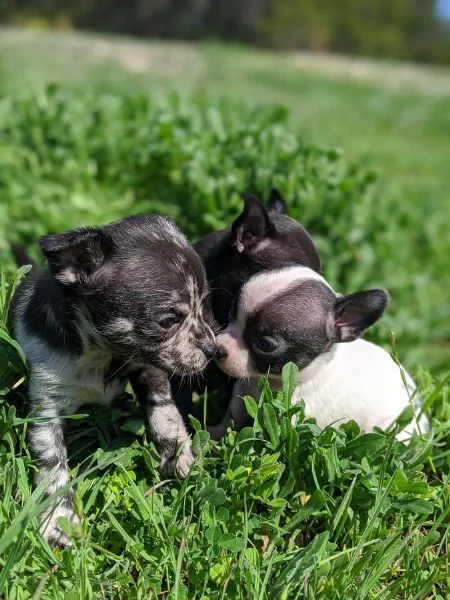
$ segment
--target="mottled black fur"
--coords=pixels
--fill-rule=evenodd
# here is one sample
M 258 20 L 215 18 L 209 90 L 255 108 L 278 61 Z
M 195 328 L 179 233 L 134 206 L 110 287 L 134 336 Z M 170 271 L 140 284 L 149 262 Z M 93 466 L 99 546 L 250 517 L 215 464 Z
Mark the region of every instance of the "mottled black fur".
M 124 390 L 126 379 L 130 379 L 147 415 L 150 429 L 161 458 L 161 468 L 185 476 L 193 460 L 189 436 L 170 392 L 169 376 L 201 373 L 215 353 L 215 341 L 209 322 L 206 275 L 199 256 L 171 221 L 160 216 L 133 216 L 107 226 L 80 228 L 64 233 L 45 236 L 40 242 L 41 249 L 48 262 L 48 267 L 34 269 L 15 294 L 10 316 L 13 334 L 22 346 L 30 366 L 29 401 L 34 413 L 51 421 L 30 426 L 31 448 L 40 468 L 40 480 L 45 479 L 48 496 L 68 484 L 68 474 L 63 419 L 84 404 L 99 402 L 107 405 Z M 74 519 L 69 489 L 45 515 L 40 530 L 51 543 L 65 546 L 70 542 L 57 526 L 58 515 Z

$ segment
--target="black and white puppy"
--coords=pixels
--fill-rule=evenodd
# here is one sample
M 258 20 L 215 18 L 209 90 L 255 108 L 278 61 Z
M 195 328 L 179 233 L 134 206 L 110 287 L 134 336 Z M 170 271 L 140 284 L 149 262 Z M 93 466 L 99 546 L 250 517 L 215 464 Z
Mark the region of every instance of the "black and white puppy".
M 307 266 L 317 272 L 321 272 L 321 262 L 317 248 L 305 228 L 295 220 L 287 215 L 286 202 L 278 189 L 272 187 L 266 207 L 252 194 L 244 194 L 244 207 L 242 212 L 228 228 L 206 235 L 193 245 L 204 262 L 211 291 L 211 304 L 214 317 L 220 328 L 227 325 L 231 306 L 234 298 L 244 283 L 256 274 L 287 262 L 292 262 Z M 219 391 L 222 401 L 216 398 L 216 404 L 219 400 L 223 413 L 228 405 L 234 382 L 212 363 L 204 374 L 202 383 L 197 385 L 195 390 L 201 393 L 208 387 L 208 394 Z M 185 414 L 193 412 L 192 399 L 192 386 L 174 381 L 174 392 Z
M 30 429 L 31 448 L 39 466 L 38 482 L 45 478 L 47 496 L 69 483 L 69 479 L 64 432 L 64 417 L 73 413 L 82 405 L 90 403 L 108 404 L 122 393 L 129 378 L 145 409 L 152 437 L 160 454 L 162 471 L 175 471 L 181 478 L 186 475 L 193 461 L 191 442 L 180 414 L 171 396 L 169 374 L 188 375 L 202 372 L 216 351 L 215 338 L 207 320 L 206 302 L 207 284 L 204 268 L 196 252 L 171 220 L 158 216 L 133 216 L 104 227 L 90 227 L 42 237 L 40 247 L 48 262 L 48 267 L 32 271 L 16 293 L 10 317 L 13 334 L 23 349 L 30 365 L 29 400 L 34 416 L 46 418 L 47 422 L 33 424 Z M 44 516 L 40 530 L 51 543 L 64 546 L 70 542 L 57 526 L 57 517 L 63 516 L 73 519 L 72 492 L 64 492 Z
M 290 262 L 309 267 L 320 274 L 321 262 L 317 248 L 305 228 L 298 222 L 287 215 L 286 203 L 278 189 L 272 187 L 266 207 L 252 194 L 244 194 L 244 209 L 231 226 L 223 230 L 205 235 L 194 246 L 204 263 L 211 290 L 212 313 L 221 327 L 227 324 L 233 298 L 242 286 L 250 277 L 275 265 Z
M 416 386 L 410 376 L 405 372 L 406 387 L 398 366 L 384 349 L 359 337 L 366 329 L 380 318 L 389 302 L 385 290 L 375 289 L 339 297 L 321 275 L 306 267 L 289 266 L 254 276 L 244 285 L 233 308 L 229 325 L 217 338 L 218 349 L 217 361 L 225 373 L 240 380 L 235 387 L 229 415 L 238 429 L 242 428 L 248 419 L 242 400 L 242 395 L 258 393 L 257 376 L 268 373 L 274 388 L 279 389 L 279 376 L 284 364 L 294 362 L 300 368 L 300 381 L 294 393 L 293 402 L 304 400 L 306 414 L 315 417 L 320 427 L 354 419 L 363 430 L 370 431 L 375 425 L 386 429 L 409 404 Z M 225 419 L 221 425 L 209 428 L 211 435 L 220 439 L 227 423 Z M 419 424 L 421 431 L 429 429 L 426 417 L 422 417 Z M 403 431 L 400 437 L 407 437 L 417 425 Z

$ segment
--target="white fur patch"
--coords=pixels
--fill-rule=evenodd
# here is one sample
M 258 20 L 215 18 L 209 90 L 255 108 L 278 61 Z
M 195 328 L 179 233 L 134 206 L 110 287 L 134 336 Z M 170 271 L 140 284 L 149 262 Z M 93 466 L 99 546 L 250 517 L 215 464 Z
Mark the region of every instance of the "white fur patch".
M 29 393 L 32 405 L 39 407 L 39 416 L 51 417 L 72 414 L 83 404 L 99 403 L 108 405 L 118 395 L 123 392 L 125 384 L 114 378 L 105 385 L 104 373 L 112 357 L 102 350 L 85 352 L 78 357 L 52 350 L 41 340 L 35 336 L 27 335 L 23 327 L 17 327 L 18 334 L 17 338 L 23 349 L 31 366 L 31 371 Z M 46 436 L 44 430 L 41 436 Z
M 329 288 L 332 289 L 326 280 L 320 275 L 308 267 L 300 266 L 292 267 L 260 274 L 253 277 L 243 286 L 240 298 L 237 316 L 237 321 L 241 328 L 245 329 L 245 323 L 248 317 L 255 312 L 270 299 L 283 292 L 293 285 L 308 280 L 315 280 L 320 281 Z
M 190 439 L 186 439 L 177 455 L 177 456 L 168 458 L 163 456 L 161 458 L 160 469 L 162 474 L 171 476 L 175 472 L 182 480 L 186 477 L 195 459 L 194 455 L 192 451 L 192 447 Z
M 77 280 L 77 276 L 73 268 L 69 267 L 67 267 L 59 272 L 56 276 L 56 280 L 57 279 L 62 283 L 68 285 L 75 283 Z
M 35 480 L 37 485 L 46 479 L 48 482 L 45 489 L 47 496 L 52 494 L 69 483 L 69 473 L 65 467 L 61 466 L 50 471 L 46 469 L 42 468 L 38 473 Z M 49 455 L 53 456 L 55 451 L 54 447 L 49 450 Z M 40 459 L 46 455 L 41 452 L 39 456 Z M 51 472 L 51 478 L 49 476 Z
M 120 317 L 113 320 L 108 326 L 110 331 L 124 334 L 125 333 L 129 333 L 134 330 L 134 326 L 133 322 L 128 319 Z
M 335 422 L 339 424 L 354 419 L 364 431 L 371 431 L 374 426 L 387 428 L 410 403 L 410 399 L 416 387 L 410 375 L 405 371 L 406 388 L 403 382 L 400 368 L 383 348 L 362 339 L 348 343 L 336 344 L 331 351 L 318 357 L 300 373 L 300 381 L 294 393 L 293 402 L 304 399 L 306 413 L 316 418 L 318 424 L 323 427 Z M 420 425 L 422 432 L 428 429 L 427 419 L 422 419 Z M 405 431 L 410 434 L 417 426 L 413 423 Z M 405 435 L 400 434 L 398 439 L 404 439 Z

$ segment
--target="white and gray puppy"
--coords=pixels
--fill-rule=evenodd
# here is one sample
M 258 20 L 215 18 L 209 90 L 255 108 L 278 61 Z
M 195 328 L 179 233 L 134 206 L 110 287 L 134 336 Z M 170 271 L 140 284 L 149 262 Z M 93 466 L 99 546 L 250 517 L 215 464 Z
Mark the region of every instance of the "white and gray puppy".
M 380 318 L 389 302 L 385 290 L 375 289 L 343 296 L 337 295 L 321 275 L 304 266 L 290 266 L 254 276 L 244 285 L 231 310 L 229 326 L 217 337 L 218 351 L 216 361 L 225 373 L 240 380 L 235 386 L 229 413 L 237 429 L 243 428 L 248 418 L 242 400 L 242 395 L 258 393 L 257 380 L 259 375 L 268 373 L 274 388 L 279 384 L 279 375 L 284 364 L 292 361 L 300 368 L 300 381 L 294 393 L 293 402 L 304 400 L 306 413 L 315 418 L 321 427 L 354 419 L 364 431 L 369 431 L 375 426 L 387 428 L 408 405 L 416 386 L 407 372 L 405 386 L 398 366 L 384 349 L 359 337 L 366 329 Z M 212 436 L 217 439 L 224 434 L 226 419 L 222 424 L 208 428 Z M 426 417 L 422 417 L 419 424 L 421 432 L 429 428 Z M 414 424 L 402 432 L 400 437 L 407 437 L 418 424 Z
M 188 375 L 202 372 L 216 351 L 214 335 L 208 323 L 206 275 L 200 259 L 185 237 L 170 220 L 159 216 L 134 216 L 101 228 L 89 227 L 43 237 L 39 244 L 48 262 L 48 267 L 33 270 L 16 293 L 10 317 L 14 336 L 22 347 L 30 365 L 29 400 L 33 416 L 45 418 L 46 422 L 33 424 L 29 429 L 31 447 L 39 468 L 38 482 L 46 478 L 46 494 L 50 495 L 69 482 L 66 447 L 64 439 L 64 417 L 72 414 L 82 405 L 90 403 L 108 404 L 124 391 L 127 380 L 131 382 L 145 409 L 152 437 L 160 454 L 162 471 L 175 471 L 181 478 L 186 475 L 193 461 L 191 443 L 182 418 L 171 396 L 169 374 Z M 51 544 L 65 546 L 70 542 L 56 523 L 61 515 L 73 520 L 72 493 L 69 489 L 44 515 L 41 531 Z

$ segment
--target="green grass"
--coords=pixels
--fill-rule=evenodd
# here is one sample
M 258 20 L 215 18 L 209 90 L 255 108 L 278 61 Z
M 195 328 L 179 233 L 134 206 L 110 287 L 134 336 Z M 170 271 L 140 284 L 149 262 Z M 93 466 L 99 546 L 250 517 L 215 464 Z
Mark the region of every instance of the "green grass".
M 450 193 L 449 148 L 450 128 L 448 71 L 405 66 L 265 53 L 218 45 L 150 44 L 90 36 L 33 34 L 6 29 L 0 32 L 0 354 L 0 597 L 10 600 L 30 598 L 163 598 L 172 599 L 359 598 L 447 598 L 450 581 L 449 524 L 449 383 Z M 415 438 L 408 447 L 394 440 L 395 431 L 361 434 L 355 424 L 322 430 L 289 401 L 295 370 L 285 369 L 284 393 L 273 397 L 265 383 L 258 401 L 248 400 L 248 411 L 256 417 L 255 427 L 227 435 L 222 445 L 211 443 L 198 423 L 194 442 L 200 458 L 186 481 L 160 480 L 155 449 L 148 439 L 140 411 L 132 400 L 70 420 L 68 436 L 78 515 L 84 517 L 82 527 L 66 526 L 74 541 L 71 551 L 51 550 L 36 532 L 36 517 L 46 504 L 39 489 L 33 491 L 32 476 L 35 468 L 25 440 L 29 419 L 23 405 L 25 366 L 21 350 L 7 334 L 6 311 L 18 280 L 8 248 L 9 241 L 22 241 L 36 260 L 38 235 L 89 223 L 104 223 L 136 211 L 159 211 L 173 216 L 193 240 L 205 232 L 228 224 L 240 208 L 239 192 L 248 187 L 264 195 L 274 183 L 287 194 L 291 213 L 307 225 L 320 248 L 327 277 L 342 293 L 382 284 L 393 294 L 390 311 L 370 335 L 389 349 L 391 328 L 395 333 L 397 354 L 416 376 L 433 428 L 432 438 Z M 61 87 L 44 88 L 55 80 Z M 290 417 L 298 410 L 295 426 Z
M 161 480 L 156 469 L 158 461 L 152 445 L 146 440 L 141 416 L 132 402 L 82 418 L 69 428 L 77 513 L 84 519 L 82 526 L 64 526 L 74 541 L 72 550 L 51 550 L 36 533 L 35 517 L 44 505 L 39 490 L 32 491 L 29 477 L 34 466 L 25 445 L 27 421 L 17 417 L 13 408 L 2 405 L 2 534 L 0 538 L 0 586 L 5 598 L 327 598 L 447 598 L 449 578 L 449 510 L 448 448 L 444 449 L 445 428 L 437 422 L 448 418 L 448 381 L 437 384 L 425 377 L 422 391 L 436 418 L 434 441 L 416 439 L 408 446 L 395 441 L 394 432 L 361 434 L 355 424 L 321 430 L 301 410 L 288 404 L 295 370 L 284 369 L 284 393 L 273 398 L 266 385 L 259 403 L 249 400 L 249 411 L 256 416 L 255 426 L 229 435 L 221 445 L 211 444 L 205 431 L 199 430 L 193 440 L 199 458 L 186 481 Z M 292 427 L 291 418 L 296 411 L 298 422 Z

